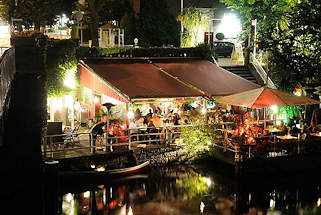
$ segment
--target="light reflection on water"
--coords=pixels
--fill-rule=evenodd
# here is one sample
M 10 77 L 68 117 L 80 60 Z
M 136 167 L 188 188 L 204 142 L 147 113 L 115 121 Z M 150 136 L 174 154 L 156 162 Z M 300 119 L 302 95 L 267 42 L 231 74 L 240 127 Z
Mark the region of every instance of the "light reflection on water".
M 256 215 L 263 214 L 274 215 L 281 214 L 320 214 L 321 195 L 317 187 L 313 187 L 313 192 L 307 190 L 309 198 L 305 198 L 304 192 L 297 189 L 269 190 L 269 187 L 263 187 L 261 189 L 247 189 L 248 185 L 237 184 L 233 177 L 219 174 L 206 170 L 204 171 L 194 166 L 181 166 L 177 167 L 172 167 L 152 169 L 150 172 L 125 178 L 116 183 L 108 183 L 90 186 L 80 190 L 79 192 L 65 193 L 62 198 L 62 210 L 63 214 L 94 214 L 117 215 L 158 215 L 221 214 L 227 215 L 240 214 Z

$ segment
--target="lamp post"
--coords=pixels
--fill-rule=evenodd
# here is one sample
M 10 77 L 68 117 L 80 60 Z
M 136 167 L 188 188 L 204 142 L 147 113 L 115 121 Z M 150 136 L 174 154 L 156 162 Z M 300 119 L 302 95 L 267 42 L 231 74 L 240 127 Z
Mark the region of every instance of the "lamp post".
M 256 46 L 257 34 L 256 30 L 257 20 L 255 19 L 254 18 L 251 22 L 252 26 L 254 26 L 254 42 L 253 55 L 255 59 L 256 57 Z
M 184 28 L 182 24 L 182 20 L 181 22 L 181 26 L 180 39 L 180 46 L 182 49 L 183 45 L 183 34 Z M 181 15 L 183 15 L 183 11 L 184 5 L 183 7 L 184 0 L 181 0 L 180 7 L 181 5 Z

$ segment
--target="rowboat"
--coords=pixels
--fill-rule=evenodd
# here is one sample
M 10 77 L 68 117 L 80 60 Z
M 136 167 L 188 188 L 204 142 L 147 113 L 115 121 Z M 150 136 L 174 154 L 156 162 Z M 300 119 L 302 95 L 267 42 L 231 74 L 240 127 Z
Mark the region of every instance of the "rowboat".
M 60 175 L 64 177 L 72 177 L 79 176 L 90 177 L 95 176 L 120 177 L 124 176 L 138 173 L 143 171 L 149 168 L 149 161 L 147 161 L 143 163 L 135 166 L 124 168 L 114 169 L 110 170 L 98 169 L 88 171 L 64 171 L 60 172 Z
M 147 161 L 143 163 L 132 167 L 122 168 L 118 169 L 108 170 L 106 172 L 112 175 L 119 174 L 132 174 L 145 170 L 143 169 L 147 169 L 149 166 L 149 161 Z

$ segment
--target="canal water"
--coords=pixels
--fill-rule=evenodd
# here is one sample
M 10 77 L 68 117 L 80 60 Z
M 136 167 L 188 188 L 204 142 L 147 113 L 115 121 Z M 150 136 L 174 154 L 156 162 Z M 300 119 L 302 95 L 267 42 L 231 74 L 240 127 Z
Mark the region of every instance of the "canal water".
M 59 213 L 71 215 L 79 214 L 132 215 L 165 215 L 220 214 L 224 215 L 241 214 L 255 215 L 264 214 L 278 214 L 300 215 L 321 214 L 321 206 L 320 179 L 315 176 L 310 177 L 306 174 L 300 173 L 296 175 L 287 176 L 277 175 L 272 177 L 255 175 L 251 177 L 236 178 L 228 168 L 217 168 L 213 165 L 183 165 L 169 167 L 153 168 L 146 172 L 112 180 L 102 180 L 97 183 L 90 181 L 66 187 L 62 184 L 61 192 L 59 198 Z

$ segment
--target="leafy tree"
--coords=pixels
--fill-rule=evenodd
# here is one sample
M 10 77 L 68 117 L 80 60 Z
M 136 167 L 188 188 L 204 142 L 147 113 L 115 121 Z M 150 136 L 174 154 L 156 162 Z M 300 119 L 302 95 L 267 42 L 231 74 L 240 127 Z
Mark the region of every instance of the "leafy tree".
M 77 9 L 84 12 L 84 20 L 88 23 L 90 30 L 92 45 L 97 47 L 99 46 L 98 39 L 98 28 L 100 23 L 102 25 L 110 22 L 114 20 L 119 21 L 126 13 L 131 11 L 128 0 L 84 0 L 77 4 Z
M 56 16 L 60 13 L 62 6 L 62 0 L 19 0 L 21 1 L 15 0 L 1 0 L 0 4 L 5 5 L 1 11 L 1 15 L 9 21 L 11 21 L 11 18 L 16 18 L 23 19 L 22 24 L 27 28 L 34 26 L 34 30 L 39 30 L 41 26 L 50 25 L 54 23 Z
M 319 20 L 321 20 L 321 3 L 315 0 L 303 1 L 295 6 L 292 12 L 288 14 L 288 29 L 281 32 L 273 40 L 273 46 L 279 48 L 272 49 L 272 74 L 275 80 L 277 80 L 281 87 L 285 88 L 290 82 L 293 87 L 298 83 L 304 86 L 309 86 L 314 87 L 320 85 L 321 81 L 321 24 Z
M 199 9 L 195 8 L 186 8 L 188 9 L 184 9 L 183 14 L 182 14 L 178 16 L 178 20 L 182 23 L 183 27 L 187 30 L 183 38 L 183 47 L 190 47 L 195 46 L 199 43 L 197 43 L 197 39 L 199 32 L 200 29 L 204 29 L 209 26 L 208 25 L 208 17 L 202 13 Z
M 169 13 L 166 2 L 163 0 L 145 0 L 141 2 L 141 10 L 139 14 L 139 17 L 137 25 L 137 30 L 139 42 L 140 45 L 160 46 L 165 45 L 170 45 L 179 46 L 179 29 L 178 24 L 174 17 Z
M 99 1 L 99 8 L 98 12 L 99 18 L 100 23 L 105 23 L 113 20 L 120 21 L 125 14 L 132 12 L 132 9 L 130 5 L 129 0 L 102 0 L 104 1 Z
M 80 2 L 77 5 L 78 10 L 83 11 L 84 11 L 84 19 L 88 24 L 89 26 L 92 43 L 93 46 L 97 47 L 99 46 L 98 39 L 98 27 L 99 13 L 100 3 L 103 1 L 99 0 L 84 0 Z
M 120 23 L 120 27 L 123 28 L 124 28 L 125 34 L 125 44 L 133 44 L 134 38 L 138 37 L 137 36 L 136 25 L 136 20 L 135 16 L 133 12 L 128 12 L 121 18 Z
M 250 20 L 255 18 L 259 21 L 257 25 L 259 44 L 259 48 L 263 50 L 270 50 L 272 54 L 270 60 L 269 71 L 272 78 L 282 88 L 292 89 L 299 83 L 303 86 L 312 86 L 319 85 L 321 77 L 321 47 L 320 43 L 321 39 L 321 24 L 319 20 L 321 19 L 321 3 L 317 0 L 278 0 L 274 1 L 260 0 L 249 0 L 245 1 L 231 0 L 220 0 L 229 6 L 240 11 L 243 16 L 243 23 L 244 28 L 250 30 Z

